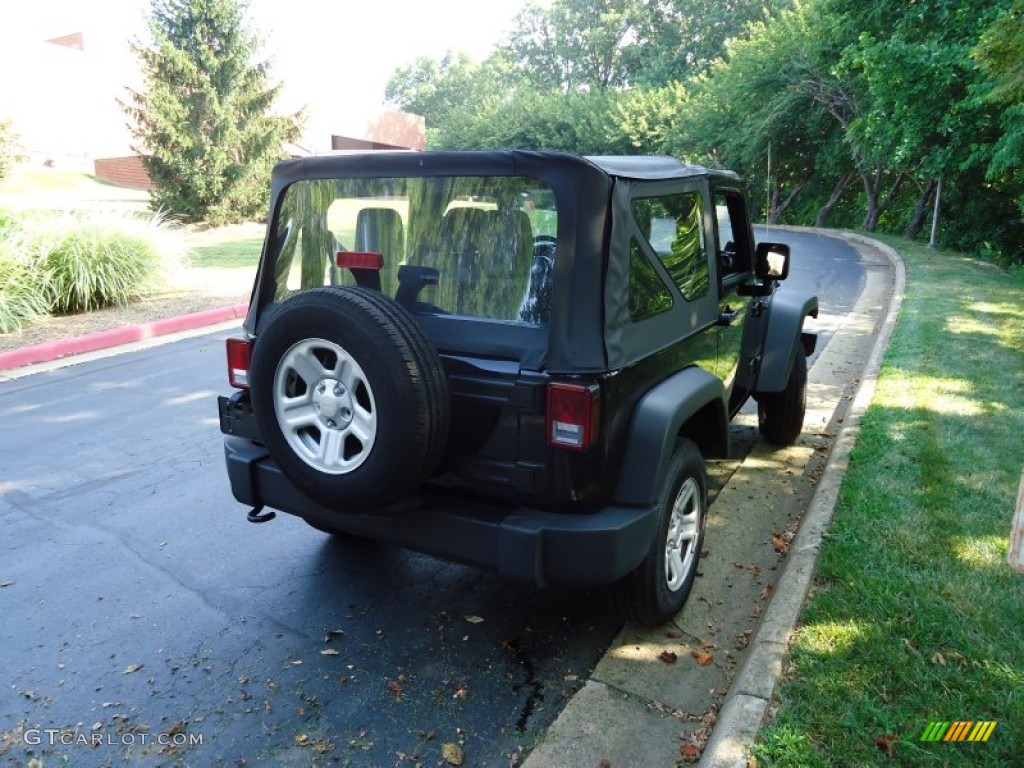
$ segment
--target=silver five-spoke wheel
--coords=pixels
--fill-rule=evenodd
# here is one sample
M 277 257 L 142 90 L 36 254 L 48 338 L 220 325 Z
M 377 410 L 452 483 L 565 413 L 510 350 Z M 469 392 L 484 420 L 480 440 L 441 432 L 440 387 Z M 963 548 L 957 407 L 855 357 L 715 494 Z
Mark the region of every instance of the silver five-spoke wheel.
M 274 404 L 278 424 L 288 444 L 299 458 L 311 467 L 324 473 L 336 475 L 352 472 L 363 464 L 372 450 L 377 434 L 377 411 L 373 393 L 365 373 L 358 363 L 344 348 L 333 342 L 315 338 L 297 342 L 283 355 L 277 367 L 273 381 Z
M 696 557 L 696 543 L 701 527 L 701 511 L 700 490 L 696 481 L 691 477 L 684 482 L 675 498 L 670 515 L 665 548 L 665 575 L 668 589 L 675 592 L 683 585 Z

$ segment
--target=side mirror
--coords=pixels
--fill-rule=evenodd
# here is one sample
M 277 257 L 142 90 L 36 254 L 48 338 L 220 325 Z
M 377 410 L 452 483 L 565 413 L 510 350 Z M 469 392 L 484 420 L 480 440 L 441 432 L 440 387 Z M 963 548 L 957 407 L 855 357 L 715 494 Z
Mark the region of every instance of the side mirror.
M 758 278 L 784 281 L 788 275 L 790 262 L 790 248 L 787 244 L 763 242 L 758 243 L 755 256 L 755 272 Z
M 785 280 L 790 273 L 790 247 L 782 243 L 758 243 L 758 250 L 755 256 L 755 271 L 759 277 L 768 280 Z

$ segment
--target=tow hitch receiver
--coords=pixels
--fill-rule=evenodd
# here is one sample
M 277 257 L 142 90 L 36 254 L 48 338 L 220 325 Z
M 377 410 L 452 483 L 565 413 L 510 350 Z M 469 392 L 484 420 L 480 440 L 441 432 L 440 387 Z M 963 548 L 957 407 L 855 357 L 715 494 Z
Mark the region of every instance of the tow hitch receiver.
M 247 520 L 252 523 L 263 523 L 271 521 L 276 517 L 276 513 L 272 510 L 267 512 L 263 512 L 264 505 L 260 504 L 251 509 L 247 515 Z

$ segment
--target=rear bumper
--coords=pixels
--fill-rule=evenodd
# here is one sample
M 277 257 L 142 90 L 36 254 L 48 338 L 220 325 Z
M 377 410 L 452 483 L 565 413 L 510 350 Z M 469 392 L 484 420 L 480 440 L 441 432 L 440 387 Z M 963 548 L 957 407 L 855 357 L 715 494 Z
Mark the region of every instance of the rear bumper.
M 328 527 L 398 545 L 465 564 L 492 569 L 504 575 L 540 586 L 551 584 L 597 585 L 611 583 L 635 569 L 649 551 L 658 523 L 655 507 L 613 506 L 588 514 L 561 514 L 526 508 L 505 507 L 464 498 L 439 489 L 425 488 L 412 511 L 392 516 L 345 514 L 326 508 L 309 499 L 286 477 L 263 446 L 241 437 L 225 436 L 225 448 L 227 468 L 233 494 L 239 502 L 252 506 L 262 505 L 293 514 Z

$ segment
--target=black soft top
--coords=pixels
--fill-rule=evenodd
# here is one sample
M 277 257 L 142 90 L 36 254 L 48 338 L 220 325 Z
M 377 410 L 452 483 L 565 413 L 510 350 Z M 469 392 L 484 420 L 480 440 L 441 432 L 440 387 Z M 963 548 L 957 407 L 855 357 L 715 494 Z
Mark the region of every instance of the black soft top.
M 523 368 L 568 373 L 610 371 L 628 364 L 641 353 L 624 344 L 622 332 L 628 288 L 628 251 L 609 243 L 614 220 L 625 222 L 629 210 L 614 199 L 627 194 L 632 185 L 678 180 L 704 185 L 713 177 L 737 183 L 739 177 L 735 173 L 686 164 L 667 156 L 580 156 L 558 151 L 492 150 L 488 151 L 381 151 L 332 154 L 282 161 L 272 173 L 270 221 L 271 228 L 285 189 L 297 181 L 309 179 L 437 176 L 524 176 L 544 181 L 554 192 L 558 201 L 559 257 L 556 261 L 551 318 L 547 327 L 528 328 L 467 321 L 462 324 L 458 337 L 466 342 L 466 350 L 498 358 L 517 359 Z M 262 304 L 272 300 L 268 266 L 263 259 L 256 288 L 263 301 L 253 301 L 244 327 L 254 333 Z
M 596 171 L 609 177 L 642 180 L 657 180 L 715 176 L 736 181 L 740 178 L 731 171 L 709 169 L 698 165 L 686 164 L 671 156 L 582 156 L 556 151 L 509 150 L 483 150 L 479 151 L 438 151 L 424 152 L 400 151 L 342 152 L 283 161 L 276 166 L 273 173 L 272 190 L 275 198 L 280 189 L 298 180 L 314 178 L 432 175 L 519 175 L 540 176 L 546 179 L 562 175 L 578 178 L 580 174 L 589 175 Z

